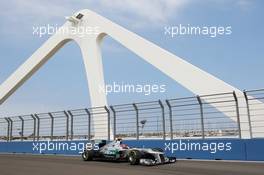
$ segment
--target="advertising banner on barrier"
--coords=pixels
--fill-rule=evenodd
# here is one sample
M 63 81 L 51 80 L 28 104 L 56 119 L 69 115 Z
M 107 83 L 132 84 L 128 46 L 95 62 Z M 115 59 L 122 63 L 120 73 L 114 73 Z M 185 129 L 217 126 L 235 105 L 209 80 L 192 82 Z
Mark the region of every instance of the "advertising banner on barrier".
M 239 160 L 260 161 L 264 161 L 264 150 L 262 149 L 264 146 L 264 139 L 214 139 L 210 140 L 196 139 L 189 140 L 183 139 L 179 139 L 175 140 L 123 140 L 124 144 L 126 144 L 130 147 L 145 148 L 162 148 L 167 156 L 175 156 L 181 159 L 199 159 L 222 160 Z M 0 142 L 0 153 L 19 153 L 42 154 L 50 154 L 73 155 L 78 155 L 82 153 L 85 149 L 99 149 L 97 143 L 86 141 L 42 141 L 34 142 L 30 141 L 20 142 Z

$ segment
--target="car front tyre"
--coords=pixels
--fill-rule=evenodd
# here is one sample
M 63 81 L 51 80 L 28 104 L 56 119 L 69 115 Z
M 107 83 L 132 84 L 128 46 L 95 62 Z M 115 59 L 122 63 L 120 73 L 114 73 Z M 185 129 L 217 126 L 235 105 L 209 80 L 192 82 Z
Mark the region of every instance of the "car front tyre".
M 83 152 L 82 155 L 82 159 L 85 161 L 89 161 L 93 160 L 93 153 L 94 152 L 90 151 L 87 150 Z

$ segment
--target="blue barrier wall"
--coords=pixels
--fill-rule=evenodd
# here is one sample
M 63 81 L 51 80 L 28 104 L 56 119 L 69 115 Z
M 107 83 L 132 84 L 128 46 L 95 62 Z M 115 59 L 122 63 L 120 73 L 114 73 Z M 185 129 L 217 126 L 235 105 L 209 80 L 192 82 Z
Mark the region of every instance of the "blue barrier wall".
M 163 149 L 168 156 L 175 156 L 178 158 L 188 159 L 186 158 L 195 159 L 211 159 L 234 160 L 241 160 L 260 161 L 264 161 L 264 139 L 213 139 L 207 140 L 197 139 L 187 140 L 182 140 L 124 140 L 124 143 L 129 145 L 130 147 L 149 148 L 153 148 L 158 147 Z M 73 155 L 77 155 L 81 153 L 87 144 L 91 144 L 86 141 L 43 141 L 33 142 L 31 141 L 17 142 L 0 142 L 0 153 L 20 153 L 43 154 L 54 154 Z

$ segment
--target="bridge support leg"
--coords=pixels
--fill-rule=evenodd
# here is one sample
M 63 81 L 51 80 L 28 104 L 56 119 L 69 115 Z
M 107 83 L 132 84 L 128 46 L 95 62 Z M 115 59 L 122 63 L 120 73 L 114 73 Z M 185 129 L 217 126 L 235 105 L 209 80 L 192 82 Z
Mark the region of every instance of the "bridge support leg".
M 107 101 L 106 94 L 101 90 L 105 88 L 105 87 L 103 71 L 103 67 L 101 53 L 100 44 L 103 37 L 103 36 L 89 36 L 82 38 L 78 42 L 80 46 L 82 54 L 86 72 L 86 76 L 88 81 L 88 85 L 89 89 L 91 106 L 94 107 L 107 106 Z M 99 116 L 91 117 L 91 122 L 93 123 L 94 129 L 95 138 L 98 139 L 108 139 L 108 120 L 107 115 L 101 115 Z

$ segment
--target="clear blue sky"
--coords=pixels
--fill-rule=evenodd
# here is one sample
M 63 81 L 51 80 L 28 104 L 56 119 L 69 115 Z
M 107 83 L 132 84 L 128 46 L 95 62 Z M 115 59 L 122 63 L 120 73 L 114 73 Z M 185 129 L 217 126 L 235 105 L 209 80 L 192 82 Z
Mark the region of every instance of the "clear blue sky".
M 0 84 L 40 46 L 49 36 L 40 38 L 32 35 L 33 26 L 52 24 L 62 25 L 65 21 L 64 16 L 68 16 L 80 9 L 88 8 L 104 16 L 166 49 L 180 57 L 240 89 L 264 88 L 264 61 L 263 53 L 264 49 L 264 36 L 263 32 L 264 26 L 264 0 L 206 0 L 202 1 L 192 0 L 141 0 L 115 0 L 111 1 L 101 0 L 68 0 L 63 3 L 57 0 L 38 1 L 32 0 L 22 1 L 16 0 L 0 1 L 0 13 L 1 17 L 0 32 Z M 84 72 L 84 68 L 79 48 L 75 43 L 69 43 L 56 54 L 56 55 L 12 96 L 0 107 L 0 117 L 14 115 L 85 107 L 89 106 L 89 93 Z M 146 96 L 142 94 L 110 94 L 108 98 L 109 104 L 129 103 L 136 101 L 172 98 L 193 95 L 175 82 L 110 38 L 106 38 L 103 47 L 103 60 L 106 83 L 118 82 L 152 84 L 166 84 L 166 93 L 159 93 Z M 232 26 L 232 35 L 211 38 L 206 36 L 180 36 L 173 38 L 164 35 L 164 26 L 171 26 L 179 24 L 197 26 Z

